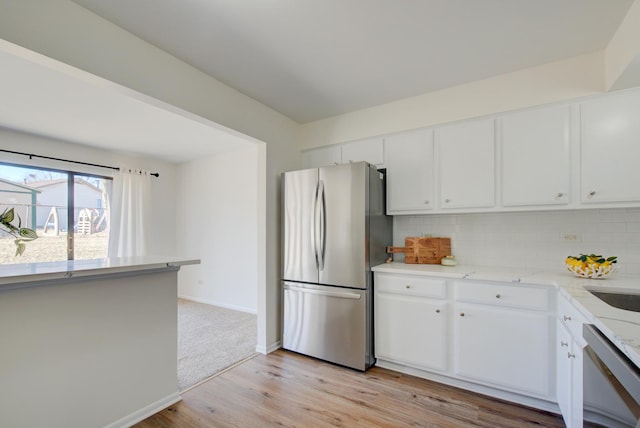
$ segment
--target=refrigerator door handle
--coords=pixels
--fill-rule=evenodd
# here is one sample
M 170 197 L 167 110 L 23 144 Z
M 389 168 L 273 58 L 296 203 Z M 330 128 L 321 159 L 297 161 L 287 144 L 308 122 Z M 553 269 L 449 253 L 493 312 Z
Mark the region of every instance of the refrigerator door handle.
M 320 179 L 316 192 L 314 206 L 314 214 L 312 230 L 313 239 L 313 244 L 316 262 L 316 267 L 320 270 L 324 270 L 324 256 L 322 252 L 322 242 L 324 230 L 323 202 L 324 196 L 324 184 Z
M 318 184 L 316 184 L 316 188 L 313 203 L 310 235 L 310 242 L 314 252 L 314 257 L 316 268 L 317 270 L 319 266 L 319 259 L 318 244 L 317 235 L 318 233 L 317 228 L 318 220 L 317 222 L 318 212 L 318 201 L 319 195 L 318 188 Z
M 319 184 L 320 204 L 320 208 L 319 235 L 320 239 L 319 252 L 319 270 L 324 270 L 325 259 L 326 241 L 326 206 L 324 186 L 324 183 L 321 179 Z
M 331 297 L 350 299 L 357 300 L 361 299 L 361 294 L 349 292 L 329 291 L 315 289 L 309 288 L 299 287 L 285 283 L 282 287 L 286 290 L 298 291 L 303 293 L 319 295 Z

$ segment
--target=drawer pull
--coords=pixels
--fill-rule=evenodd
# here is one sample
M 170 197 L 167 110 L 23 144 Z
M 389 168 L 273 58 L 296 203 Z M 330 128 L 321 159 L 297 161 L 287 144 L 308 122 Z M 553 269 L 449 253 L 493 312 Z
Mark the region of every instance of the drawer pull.
M 460 315 L 462 317 L 466 316 L 465 315 L 464 312 L 461 312 Z
M 436 309 L 436 313 L 440 313 L 441 312 L 440 309 Z
M 571 316 L 568 316 L 564 315 L 563 318 L 564 321 L 571 321 L 572 317 L 571 319 Z
M 567 354 L 568 358 L 575 358 L 575 354 L 573 353 L 569 353 Z
M 411 285 L 406 285 L 405 287 L 406 289 L 410 289 L 411 287 Z
M 500 294 L 496 294 L 496 298 L 499 299 L 501 298 L 501 295 Z
M 568 346 L 568 342 L 561 341 L 560 343 L 562 348 L 563 347 Z

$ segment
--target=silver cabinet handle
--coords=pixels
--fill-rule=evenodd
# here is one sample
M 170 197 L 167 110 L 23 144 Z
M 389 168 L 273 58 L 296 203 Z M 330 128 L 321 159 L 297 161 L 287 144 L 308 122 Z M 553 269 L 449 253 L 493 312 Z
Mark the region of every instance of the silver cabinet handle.
M 496 294 L 496 298 L 499 299 L 501 298 L 501 296 L 498 292 L 498 294 Z
M 411 287 L 411 285 L 406 285 L 405 287 L 406 289 L 410 289 Z
M 557 197 L 560 198 L 564 196 L 564 193 L 560 192 L 558 194 L 557 192 Z
M 575 358 L 575 354 L 573 353 L 567 353 L 568 358 Z
M 596 191 L 592 191 L 588 193 L 588 196 L 591 197 L 595 195 L 596 193 Z
M 439 313 L 441 312 L 440 309 L 436 309 L 436 313 L 440 314 Z
M 565 347 L 568 346 L 568 342 L 561 341 L 560 343 L 561 347 Z
M 464 317 L 465 315 L 464 311 L 463 313 L 462 311 L 460 314 L 461 317 Z
M 564 321 L 570 321 L 572 319 L 571 316 L 568 316 L 564 315 L 563 318 Z

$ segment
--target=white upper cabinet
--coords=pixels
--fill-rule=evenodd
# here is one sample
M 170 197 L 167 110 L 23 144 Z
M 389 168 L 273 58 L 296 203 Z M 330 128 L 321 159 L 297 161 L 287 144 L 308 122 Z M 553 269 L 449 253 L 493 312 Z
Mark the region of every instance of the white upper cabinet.
M 441 209 L 475 208 L 484 208 L 493 207 L 495 203 L 495 152 L 494 119 L 485 119 L 461 123 L 435 129 L 436 161 L 439 168 L 439 180 L 440 188 L 439 203 Z
M 565 204 L 569 203 L 570 177 L 570 144 L 571 110 L 570 106 L 558 106 L 554 107 L 525 111 L 504 116 L 500 119 L 502 134 L 502 200 L 504 206 L 520 206 Z
M 581 106 L 581 203 L 618 202 L 640 202 L 640 110 L 640 92 L 634 91 L 611 95 L 584 102 Z
M 384 162 L 383 137 L 376 137 L 367 139 L 349 142 L 342 144 L 342 155 L 341 157 L 342 163 L 346 163 L 364 161 L 377 166 L 381 166 Z
M 384 142 L 385 158 L 385 163 L 387 171 L 387 214 L 416 214 L 430 211 L 434 205 L 433 191 L 434 187 L 433 134 L 432 129 L 423 129 L 415 131 L 407 132 L 386 137 Z
M 311 168 L 322 167 L 347 163 L 364 161 L 377 166 L 382 166 L 384 163 L 384 153 L 383 144 L 384 140 L 381 136 L 337 145 L 326 146 L 309 150 L 303 152 L 303 168 Z
M 303 168 L 315 168 L 341 164 L 341 148 L 337 145 L 333 146 L 328 146 L 310 150 L 303 152 Z

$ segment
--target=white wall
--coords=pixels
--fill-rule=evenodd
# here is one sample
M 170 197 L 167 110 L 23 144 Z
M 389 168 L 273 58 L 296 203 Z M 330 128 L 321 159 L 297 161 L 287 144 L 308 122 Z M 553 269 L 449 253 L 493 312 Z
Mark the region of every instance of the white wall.
M 267 164 L 259 167 L 265 176 L 265 190 L 266 220 L 259 233 L 266 242 L 266 247 L 261 250 L 266 261 L 262 262 L 258 295 L 258 348 L 262 351 L 272 349 L 279 343 L 281 316 L 279 283 L 280 263 L 279 176 L 282 171 L 296 169 L 300 164 L 298 141 L 298 125 L 292 120 L 235 90 L 90 12 L 70 0 L 0 1 L 0 37 L 6 40 L 174 105 L 268 143 L 266 147 L 259 150 L 259 156 Z
M 0 145 L 3 149 L 104 165 L 117 166 L 125 165 L 160 173 L 159 178 L 153 178 L 151 182 L 151 196 L 152 218 L 149 249 L 156 255 L 176 255 L 176 236 L 175 232 L 176 216 L 176 208 L 175 197 L 177 188 L 176 165 L 155 159 L 136 156 L 129 154 L 103 150 L 0 128 Z M 81 165 L 58 162 L 35 158 L 31 160 L 25 156 L 10 155 L 0 152 L 0 161 L 22 164 L 28 166 L 41 166 L 109 176 L 113 172 L 108 169 L 93 168 Z
M 305 148 L 309 148 L 450 122 L 522 108 L 556 102 L 604 92 L 604 53 L 599 52 L 527 69 L 453 87 L 310 123 L 301 126 L 301 138 Z
M 426 235 L 452 237 L 452 251 L 460 264 L 467 264 L 487 266 L 524 267 L 539 269 L 564 270 L 564 258 L 582 253 L 593 253 L 608 256 L 618 256 L 620 273 L 627 274 L 640 274 L 640 209 L 621 209 L 539 212 L 404 216 L 394 216 L 394 245 L 404 246 L 404 237 L 409 236 L 419 236 Z M 560 236 L 565 234 L 577 234 L 582 242 L 563 242 Z M 394 260 L 402 260 L 399 256 L 394 254 Z
M 45 427 L 50 428 L 127 427 L 179 400 L 176 347 L 177 339 L 176 271 L 157 271 L 141 275 L 136 272 L 129 276 L 104 274 L 100 276 L 80 275 L 70 279 L 46 280 L 44 285 L 13 290 L 3 290 L 0 299 L 0 369 L 2 384 L 0 391 L 0 427 L 22 428 Z
M 188 299 L 249 312 L 256 313 L 258 290 L 258 223 L 258 151 L 257 147 L 185 163 L 179 166 L 178 233 L 178 246 L 180 254 L 201 259 L 201 265 L 183 267 L 179 277 L 179 295 Z
M 605 50 L 606 86 L 608 90 L 614 90 L 627 88 L 640 85 L 640 0 L 635 0 L 629 9 L 624 19 Z

